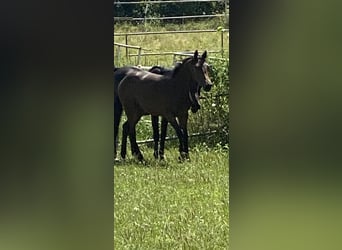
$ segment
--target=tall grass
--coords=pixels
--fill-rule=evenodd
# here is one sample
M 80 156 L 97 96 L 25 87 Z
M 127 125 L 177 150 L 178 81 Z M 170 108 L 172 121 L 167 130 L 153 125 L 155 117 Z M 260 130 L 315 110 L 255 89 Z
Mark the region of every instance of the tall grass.
M 135 32 L 158 31 L 181 30 L 190 30 L 211 29 L 215 29 L 220 26 L 227 28 L 225 23 L 224 18 L 212 18 L 214 19 L 209 19 L 198 21 L 189 20 L 185 20 L 181 23 L 161 22 L 157 20 L 151 20 L 134 24 L 130 22 L 118 22 L 114 23 L 114 33 L 125 32 Z
M 214 33 L 162 34 L 128 36 L 127 44 L 136 46 L 140 46 L 148 52 L 180 52 L 189 51 L 193 52 L 197 49 L 200 51 L 208 50 L 209 51 L 221 51 L 221 32 L 219 31 Z M 184 25 L 170 24 L 166 24 L 162 26 L 148 25 L 140 25 L 134 26 L 123 23 L 115 25 L 115 33 L 119 33 L 151 31 L 191 30 L 216 29 L 219 27 L 223 27 L 219 23 L 211 21 L 207 22 L 202 21 L 200 22 L 191 22 Z M 141 64 L 145 66 L 159 65 L 166 66 L 173 66 L 173 55 L 160 55 L 158 56 L 149 56 L 143 57 Z M 132 65 L 137 65 L 136 57 L 133 56 L 126 58 L 126 49 L 122 48 L 120 58 L 115 57 L 114 64 L 120 66 L 129 64 Z M 227 58 L 229 56 L 228 51 L 229 41 L 226 32 L 223 37 L 224 39 L 224 54 Z M 125 36 L 114 36 L 114 42 L 125 44 Z M 127 49 L 128 54 L 137 54 L 137 49 Z M 220 56 L 220 54 L 209 53 L 209 56 Z M 116 47 L 114 52 L 118 52 Z
M 114 249 L 209 249 L 228 249 L 229 218 L 228 175 L 228 152 L 220 147 L 210 148 L 201 145 L 193 149 L 191 162 L 180 163 L 176 160 L 179 153 L 174 148 L 165 153 L 168 158 L 166 162 L 161 162 L 151 159 L 151 154 L 145 155 L 149 163 L 145 166 L 132 161 L 122 163 L 114 168 Z

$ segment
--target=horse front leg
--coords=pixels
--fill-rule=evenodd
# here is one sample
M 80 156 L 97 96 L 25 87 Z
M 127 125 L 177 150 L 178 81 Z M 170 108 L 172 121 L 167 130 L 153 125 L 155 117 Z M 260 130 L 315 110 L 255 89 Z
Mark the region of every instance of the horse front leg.
M 179 125 L 182 131 L 183 137 L 183 154 L 184 158 L 188 159 L 188 160 L 190 159 L 189 154 L 188 137 L 187 125 L 188 117 L 188 113 L 187 111 L 185 112 L 179 116 L 178 117 Z
M 136 123 L 132 123 L 134 124 L 130 124 L 129 129 L 129 137 L 132 148 L 133 155 L 141 162 L 144 160 L 143 156 L 136 141 Z
M 185 157 L 184 152 L 184 138 L 183 133 L 181 128 L 177 122 L 175 118 L 176 117 L 170 117 L 168 120 L 174 129 L 175 129 L 177 136 L 179 140 L 179 146 L 180 158 L 182 161 Z
M 158 152 L 159 136 L 159 121 L 158 116 L 153 116 L 151 115 L 152 126 L 153 130 L 154 149 L 154 153 L 153 154 L 156 160 L 157 158 L 158 160 Z

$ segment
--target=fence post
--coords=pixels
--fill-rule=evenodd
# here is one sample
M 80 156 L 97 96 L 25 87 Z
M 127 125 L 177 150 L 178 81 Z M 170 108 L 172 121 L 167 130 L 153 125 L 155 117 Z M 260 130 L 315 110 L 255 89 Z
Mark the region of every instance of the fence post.
M 224 54 L 224 50 L 223 45 L 224 47 L 223 38 L 224 37 L 223 34 L 224 33 L 223 30 L 221 30 L 221 55 L 223 58 Z
M 117 51 L 117 56 L 118 64 L 120 64 L 120 46 L 118 46 Z
M 128 34 L 125 34 L 125 44 L 128 45 Z M 126 47 L 126 59 L 128 59 L 128 47 Z
M 141 56 L 141 52 L 142 48 L 140 47 L 139 46 L 138 53 L 138 60 L 137 64 L 140 65 Z
M 224 11 L 225 17 L 226 21 L 225 19 L 226 24 L 226 28 L 229 24 L 229 15 L 228 2 L 227 4 L 228 0 L 225 0 L 224 3 Z

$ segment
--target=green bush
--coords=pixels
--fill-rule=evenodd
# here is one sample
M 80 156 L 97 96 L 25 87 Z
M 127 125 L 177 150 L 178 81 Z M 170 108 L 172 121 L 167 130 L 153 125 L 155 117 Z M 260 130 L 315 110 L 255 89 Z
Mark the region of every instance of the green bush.
M 204 133 L 210 131 L 216 131 L 217 133 L 204 137 L 212 143 L 219 143 L 223 145 L 228 145 L 229 119 L 229 83 L 228 66 L 229 62 L 228 59 L 224 61 L 217 60 L 210 62 L 211 68 L 210 77 L 213 83 L 213 86 L 210 92 L 201 91 L 201 96 L 206 98 L 201 100 L 201 108 L 199 112 L 190 116 L 189 125 L 190 131 Z
M 223 13 L 224 11 L 224 2 L 187 2 L 185 3 L 164 3 L 152 4 L 148 3 L 142 4 L 128 4 L 122 5 L 118 4 L 114 4 L 114 16 L 117 17 L 154 17 L 158 16 L 162 17 L 171 16 L 195 15 Z M 127 2 L 132 2 L 132 0 L 124 0 Z M 173 22 L 178 22 L 178 20 L 173 20 Z

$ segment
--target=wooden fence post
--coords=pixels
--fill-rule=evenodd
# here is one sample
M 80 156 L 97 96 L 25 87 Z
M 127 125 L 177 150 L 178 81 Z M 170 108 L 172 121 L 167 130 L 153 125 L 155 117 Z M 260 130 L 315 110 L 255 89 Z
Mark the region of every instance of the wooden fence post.
M 223 34 L 224 33 L 223 30 L 221 30 L 221 56 L 224 57 L 224 50 L 223 45 L 224 47 L 223 38 L 224 37 Z
M 125 39 L 125 44 L 128 45 L 128 35 L 126 32 Z M 126 47 L 126 59 L 128 59 L 128 47 Z

